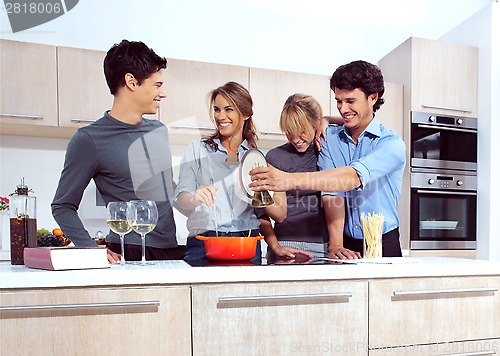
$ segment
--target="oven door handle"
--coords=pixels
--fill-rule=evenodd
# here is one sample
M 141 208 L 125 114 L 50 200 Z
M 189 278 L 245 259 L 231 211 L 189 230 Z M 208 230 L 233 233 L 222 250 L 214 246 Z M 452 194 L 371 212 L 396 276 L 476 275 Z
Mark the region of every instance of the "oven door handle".
M 453 191 L 455 192 L 442 191 L 438 191 L 420 190 L 415 191 L 420 194 L 430 194 L 449 195 L 460 195 L 477 196 L 477 192 L 461 192 Z
M 420 128 L 424 128 L 438 130 L 453 131 L 458 132 L 473 133 L 477 133 L 477 130 L 471 129 L 467 129 L 450 127 L 438 126 L 434 125 L 418 124 L 417 126 Z

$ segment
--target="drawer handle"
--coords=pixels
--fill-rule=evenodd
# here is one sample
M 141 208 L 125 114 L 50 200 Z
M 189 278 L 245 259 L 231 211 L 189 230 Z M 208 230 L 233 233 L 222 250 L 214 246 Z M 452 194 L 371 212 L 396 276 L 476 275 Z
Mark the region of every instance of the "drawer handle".
M 452 289 L 430 290 L 406 291 L 393 291 L 393 296 L 396 297 L 418 296 L 437 295 L 447 295 L 461 293 L 471 294 L 492 292 L 493 293 L 498 291 L 498 288 L 492 288 L 486 287 L 484 288 L 478 288 L 456 289 Z
M 271 131 L 260 131 L 261 134 L 265 136 L 266 135 L 278 135 L 283 136 L 284 134 L 283 132 Z
M 160 303 L 159 301 L 140 301 L 138 302 L 119 302 L 97 303 L 70 304 L 41 305 L 15 306 L 8 306 L 0 307 L 0 311 L 26 311 L 49 310 L 57 310 L 80 309 L 93 308 L 134 307 L 154 306 L 159 307 Z
M 327 299 L 330 302 L 345 302 L 352 297 L 352 292 L 340 292 L 338 293 L 309 294 L 289 295 L 256 296 L 228 297 L 218 297 L 218 306 L 222 308 L 225 307 L 230 307 L 239 304 L 246 304 L 254 302 L 259 303 L 279 302 L 284 304 L 289 303 L 304 303 Z
M 0 113 L 0 117 L 9 117 L 17 119 L 28 119 L 37 120 L 41 120 L 45 117 L 38 115 L 33 115 L 15 114 L 6 114 Z
M 429 128 L 435 130 L 451 131 L 456 132 L 461 132 L 466 133 L 477 134 L 477 129 L 469 129 L 457 128 L 451 127 L 437 126 L 422 124 L 421 124 L 416 125 L 420 128 L 424 128 L 425 129 Z
M 97 120 L 91 119 L 72 119 L 69 121 L 77 123 L 92 123 L 96 121 Z
M 417 193 L 422 194 L 429 194 L 427 193 L 442 195 L 459 195 L 476 196 L 477 194 L 477 192 L 467 192 L 463 191 L 455 192 L 437 191 L 421 190 L 417 190 Z
M 467 353 L 453 354 L 449 354 L 444 356 L 475 356 L 492 355 L 496 355 L 496 351 L 490 350 L 492 351 L 483 351 Z
M 439 106 L 432 105 L 428 105 L 422 104 L 423 109 L 424 108 L 439 109 L 451 111 L 457 111 L 467 113 L 472 113 L 472 111 L 468 109 L 455 108 Z
M 197 130 L 206 130 L 213 131 L 216 129 L 213 127 L 205 127 L 199 126 L 201 127 L 196 127 L 185 125 L 170 125 L 170 128 L 175 129 L 180 129 Z

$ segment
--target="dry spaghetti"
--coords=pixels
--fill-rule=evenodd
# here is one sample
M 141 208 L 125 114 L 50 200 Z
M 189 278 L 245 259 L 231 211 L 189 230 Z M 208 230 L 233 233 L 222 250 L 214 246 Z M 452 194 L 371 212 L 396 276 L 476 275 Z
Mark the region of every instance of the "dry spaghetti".
M 363 214 L 361 215 L 361 219 L 364 238 L 364 258 L 377 258 L 382 257 L 382 232 L 384 220 L 383 214 L 368 213 L 367 215 Z

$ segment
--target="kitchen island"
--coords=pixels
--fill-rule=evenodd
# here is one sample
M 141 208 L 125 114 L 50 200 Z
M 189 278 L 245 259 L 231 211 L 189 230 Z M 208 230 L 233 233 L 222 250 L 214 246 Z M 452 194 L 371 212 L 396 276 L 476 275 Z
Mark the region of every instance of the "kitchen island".
M 114 265 L 107 269 L 71 271 L 42 271 L 0 263 L 1 329 L 2 353 L 10 354 L 99 354 L 108 349 L 123 354 L 225 355 L 356 354 L 467 354 L 473 351 L 479 354 L 497 354 L 500 343 L 500 262 L 431 257 L 405 259 L 403 263 L 388 264 L 296 265 L 191 267 L 183 261 L 160 261 L 147 266 Z

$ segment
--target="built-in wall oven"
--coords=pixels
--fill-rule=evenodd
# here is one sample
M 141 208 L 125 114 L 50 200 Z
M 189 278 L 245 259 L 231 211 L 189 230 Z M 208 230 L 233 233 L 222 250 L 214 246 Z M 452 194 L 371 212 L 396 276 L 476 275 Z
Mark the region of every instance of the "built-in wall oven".
M 477 119 L 444 115 L 435 115 L 412 111 L 410 133 L 411 140 L 410 159 L 410 249 L 416 250 L 437 249 L 476 249 L 477 186 Z
M 476 220 L 477 198 L 477 176 L 469 174 L 465 175 L 455 171 L 443 172 L 439 173 L 423 169 L 411 172 L 410 207 L 410 248 L 414 250 L 429 249 L 476 249 Z
M 426 113 L 416 112 L 412 112 L 411 119 L 411 167 L 415 167 L 439 169 L 447 169 L 473 171 L 477 171 L 477 119 L 472 118 L 440 115 L 434 115 Z

